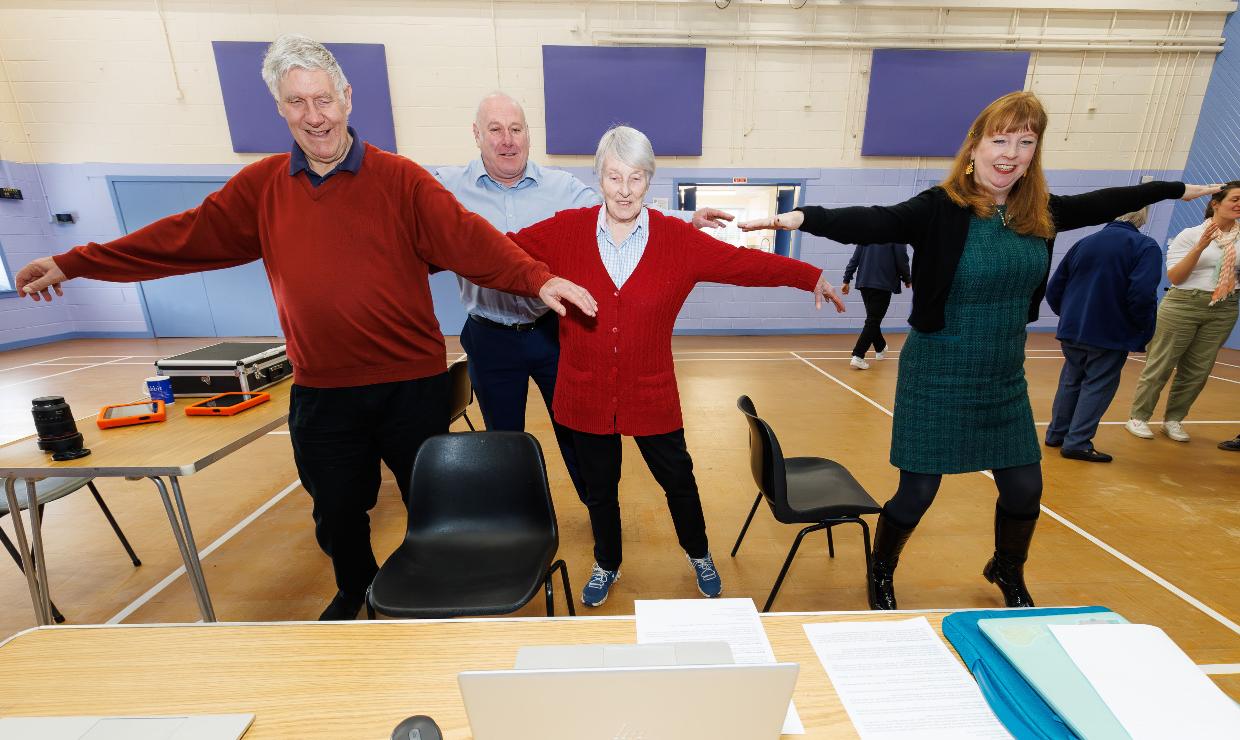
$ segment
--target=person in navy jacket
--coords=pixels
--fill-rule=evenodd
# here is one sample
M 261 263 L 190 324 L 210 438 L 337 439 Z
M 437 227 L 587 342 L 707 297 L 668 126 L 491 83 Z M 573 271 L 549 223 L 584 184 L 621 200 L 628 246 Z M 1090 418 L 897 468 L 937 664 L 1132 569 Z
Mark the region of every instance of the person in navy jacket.
M 901 282 L 906 287 L 911 287 L 910 268 L 906 244 L 887 243 L 879 245 L 857 246 L 845 269 L 842 281 L 841 292 L 848 295 L 854 275 L 866 309 L 866 318 L 862 331 L 852 352 L 851 368 L 867 370 L 869 366 L 864 358 L 868 349 L 873 346 L 876 360 L 884 359 L 887 343 L 881 332 L 881 322 L 885 318 L 892 296 L 901 292 Z
M 1065 358 L 1045 440 L 1047 446 L 1060 447 L 1062 457 L 1092 462 L 1110 462 L 1113 457 L 1094 448 L 1092 441 L 1101 418 L 1114 397 L 1128 352 L 1141 352 L 1154 333 L 1157 308 L 1156 292 L 1161 277 L 1162 253 L 1156 241 L 1138 231 L 1147 219 L 1147 209 L 1125 214 L 1096 233 L 1081 239 L 1067 252 L 1048 284 L 1046 295 L 1049 306 L 1060 318 L 1055 338 L 1060 341 Z

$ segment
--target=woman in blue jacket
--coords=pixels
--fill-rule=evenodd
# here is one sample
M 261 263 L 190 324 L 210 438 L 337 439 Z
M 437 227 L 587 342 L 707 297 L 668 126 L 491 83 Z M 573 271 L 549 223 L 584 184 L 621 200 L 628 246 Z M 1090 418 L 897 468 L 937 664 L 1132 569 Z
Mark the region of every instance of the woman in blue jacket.
M 864 370 L 870 367 L 864 358 L 868 349 L 873 346 L 876 360 L 883 360 L 887 344 L 881 332 L 881 323 L 887 313 L 892 295 L 901 293 L 901 284 L 910 288 L 910 270 L 906 244 L 883 244 L 879 245 L 858 246 L 846 267 L 842 280 L 841 293 L 848 294 L 855 273 L 857 287 L 861 294 L 866 313 L 863 329 L 852 352 L 851 368 Z

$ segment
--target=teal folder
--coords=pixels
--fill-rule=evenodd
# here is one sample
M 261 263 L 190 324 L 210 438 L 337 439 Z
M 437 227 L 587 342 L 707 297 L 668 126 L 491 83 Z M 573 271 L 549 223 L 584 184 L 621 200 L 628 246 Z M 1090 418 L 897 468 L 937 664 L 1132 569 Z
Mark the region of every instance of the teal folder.
M 1097 612 L 979 620 L 977 626 L 983 633 L 1078 736 L 1087 740 L 1132 740 L 1129 735 L 1048 629 L 1048 625 L 1114 623 L 1127 623 L 1124 618 L 1112 612 Z

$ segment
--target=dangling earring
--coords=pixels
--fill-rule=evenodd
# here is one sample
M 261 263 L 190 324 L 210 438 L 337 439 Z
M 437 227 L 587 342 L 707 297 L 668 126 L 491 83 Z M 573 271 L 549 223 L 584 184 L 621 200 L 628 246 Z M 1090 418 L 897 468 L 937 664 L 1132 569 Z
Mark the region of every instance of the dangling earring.
M 971 159 L 968 165 L 963 172 L 967 175 L 973 174 L 974 170 L 974 163 Z

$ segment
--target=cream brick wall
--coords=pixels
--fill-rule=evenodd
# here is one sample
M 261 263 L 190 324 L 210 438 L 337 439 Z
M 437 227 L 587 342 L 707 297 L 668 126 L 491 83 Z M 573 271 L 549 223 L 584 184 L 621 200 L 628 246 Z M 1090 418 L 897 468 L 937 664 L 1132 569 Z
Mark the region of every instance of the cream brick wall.
M 335 0 L 330 2 L 163 0 L 170 54 L 156 3 L 146 0 L 62 0 L 45 9 L 27 0 L 0 0 L 0 160 L 52 162 L 245 163 L 256 157 L 232 153 L 210 44 L 211 40 L 263 40 L 294 30 L 326 41 L 382 43 L 386 46 L 399 151 L 427 163 L 461 162 L 476 154 L 469 127 L 477 99 L 498 86 L 524 102 L 534 134 L 534 157 L 566 166 L 588 164 L 586 157 L 545 157 L 540 45 L 592 44 L 616 33 L 659 41 L 658 33 L 722 33 L 745 44 L 764 33 L 872 34 L 937 32 L 1086 38 L 1117 34 L 1158 39 L 1167 35 L 1218 36 L 1226 17 L 1220 12 L 1181 13 L 1183 2 L 1147 0 L 1142 11 L 1013 10 L 978 7 L 942 9 L 878 7 L 864 0 L 842 5 L 735 2 L 722 11 L 709 2 L 577 2 Z M 706 167 L 908 167 L 913 159 L 859 157 L 871 57 L 869 49 L 827 48 L 772 41 L 768 46 L 708 46 L 703 157 L 677 159 L 673 164 Z M 1046 142 L 1046 164 L 1055 169 L 1176 169 L 1183 168 L 1215 56 L 1209 53 L 1117 53 L 1042 50 L 1033 52 L 1026 87 L 1042 95 L 1053 120 Z

